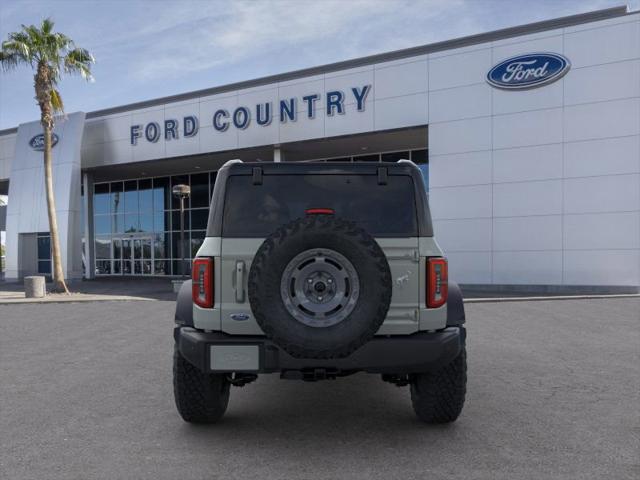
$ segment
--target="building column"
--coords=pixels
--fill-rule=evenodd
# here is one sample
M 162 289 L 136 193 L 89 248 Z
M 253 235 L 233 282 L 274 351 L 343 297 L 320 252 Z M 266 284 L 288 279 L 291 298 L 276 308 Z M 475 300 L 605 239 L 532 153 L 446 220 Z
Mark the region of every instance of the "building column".
M 274 149 L 274 157 L 273 161 L 276 163 L 278 163 L 282 161 L 282 155 L 281 150 L 279 146 L 275 146 Z
M 83 214 L 84 252 L 84 261 L 85 269 L 84 278 L 92 280 L 95 276 L 95 264 L 94 241 L 93 214 L 93 175 L 87 172 L 83 172 L 83 188 L 84 192 L 83 201 Z

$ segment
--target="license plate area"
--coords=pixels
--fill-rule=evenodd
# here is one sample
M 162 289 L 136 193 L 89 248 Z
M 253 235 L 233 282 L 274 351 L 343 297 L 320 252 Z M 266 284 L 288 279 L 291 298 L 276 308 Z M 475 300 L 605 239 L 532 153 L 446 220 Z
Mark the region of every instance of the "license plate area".
M 258 371 L 260 366 L 260 347 L 257 345 L 210 345 L 210 371 L 216 371 L 227 372 Z

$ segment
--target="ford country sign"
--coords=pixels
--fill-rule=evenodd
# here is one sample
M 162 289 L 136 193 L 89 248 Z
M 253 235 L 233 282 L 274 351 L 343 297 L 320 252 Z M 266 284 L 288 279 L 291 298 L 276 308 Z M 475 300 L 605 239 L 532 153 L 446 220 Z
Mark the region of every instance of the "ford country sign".
M 550 53 L 533 53 L 531 54 L 521 55 L 507 59 L 492 68 L 487 75 L 487 82 L 494 87 L 502 89 L 513 90 L 534 88 L 548 84 L 560 78 L 566 74 L 570 67 L 570 63 L 568 59 L 560 54 Z
M 31 138 L 29 144 L 34 150 L 39 151 L 44 151 L 45 145 L 44 134 L 38 134 Z M 58 142 L 60 138 L 54 133 L 52 133 L 51 144 L 52 149 Z
M 266 127 L 273 122 L 286 123 L 295 123 L 299 117 L 314 120 L 320 111 L 330 118 L 336 114 L 342 115 L 348 113 L 347 105 L 352 104 L 357 112 L 364 112 L 367 98 L 372 89 L 372 84 L 365 84 L 361 86 L 354 86 L 345 91 L 338 90 L 328 91 L 323 94 L 310 92 L 304 95 L 282 98 L 275 101 L 260 101 L 256 103 L 241 105 L 232 110 L 222 108 L 216 109 L 212 116 L 206 119 L 207 124 L 213 127 L 213 132 L 222 133 L 227 132 L 231 128 L 243 130 L 254 124 L 260 127 Z M 138 139 L 144 138 L 148 143 L 155 143 L 161 140 L 168 141 L 197 136 L 200 122 L 196 114 L 185 115 L 182 120 L 175 118 L 166 118 L 163 124 L 157 121 L 152 121 L 146 124 L 136 124 L 130 126 L 130 142 L 132 146 L 138 145 Z

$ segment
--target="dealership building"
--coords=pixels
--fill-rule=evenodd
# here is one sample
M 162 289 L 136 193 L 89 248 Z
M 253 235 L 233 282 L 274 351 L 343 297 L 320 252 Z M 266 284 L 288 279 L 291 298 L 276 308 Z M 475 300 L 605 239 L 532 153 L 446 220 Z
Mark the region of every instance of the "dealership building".
M 217 171 L 229 159 L 266 162 L 379 161 L 413 160 L 422 170 L 428 189 L 435 236 L 449 257 L 451 278 L 468 285 L 579 289 L 584 287 L 636 293 L 640 285 L 640 13 L 617 7 L 312 68 L 98 111 L 70 113 L 56 124 L 54 142 L 54 187 L 64 270 L 69 278 L 104 276 L 158 276 L 179 274 L 180 214 L 170 189 L 177 184 L 191 185 L 185 219 L 187 256 L 193 255 L 204 238 L 211 194 Z M 41 126 L 35 121 L 0 132 L 0 195 L 8 195 L 7 207 L 0 207 L 0 230 L 6 231 L 6 280 L 51 271 L 47 211 L 44 191 Z

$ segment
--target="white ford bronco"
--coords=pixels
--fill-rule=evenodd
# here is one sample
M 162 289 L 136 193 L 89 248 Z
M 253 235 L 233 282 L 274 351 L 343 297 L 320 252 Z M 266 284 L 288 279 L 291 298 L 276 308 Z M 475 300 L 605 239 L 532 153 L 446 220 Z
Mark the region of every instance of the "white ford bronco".
M 420 170 L 412 162 L 382 163 L 245 163 L 236 160 L 226 163 L 217 174 L 205 240 L 192 264 L 192 280 L 184 283 L 179 293 L 175 317 L 174 390 L 177 409 L 186 422 L 211 423 L 220 419 L 227 408 L 231 386 L 242 386 L 257 379 L 260 374 L 278 373 L 281 378 L 311 381 L 338 378 L 360 372 L 380 374 L 383 380 L 401 386 L 410 385 L 412 405 L 419 419 L 429 423 L 453 422 L 462 410 L 466 388 L 465 314 L 459 287 L 448 279 L 447 262 L 434 237 L 426 192 Z

